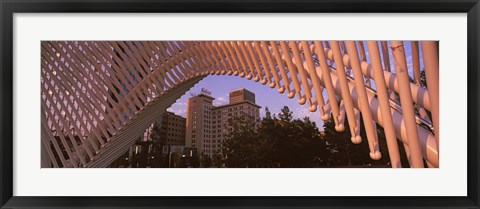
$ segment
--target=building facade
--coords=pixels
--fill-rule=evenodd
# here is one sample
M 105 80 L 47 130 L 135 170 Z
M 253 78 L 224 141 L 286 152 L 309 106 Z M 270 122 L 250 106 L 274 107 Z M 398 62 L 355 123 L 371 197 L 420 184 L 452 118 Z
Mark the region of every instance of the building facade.
M 160 126 L 159 135 L 160 141 L 152 141 L 152 134 L 154 130 L 153 124 L 152 124 L 127 152 L 115 161 L 110 167 L 131 167 L 135 168 L 156 167 L 162 166 L 166 162 L 157 162 L 161 159 L 165 158 L 165 154 L 168 156 L 172 149 L 171 147 L 175 147 L 175 149 L 182 149 L 185 145 L 186 122 L 186 118 L 176 115 L 171 112 L 165 111 L 162 116 L 161 120 L 158 120 Z
M 185 146 L 193 148 L 202 153 L 203 149 L 207 143 L 209 143 L 211 139 L 211 125 L 213 102 L 214 98 L 206 94 L 203 93 L 187 99 L 186 122 L 186 137 Z
M 242 116 L 243 115 L 247 115 L 256 120 L 260 118 L 259 114 L 260 106 L 255 103 L 255 94 L 243 88 L 229 92 L 229 103 L 221 106 L 214 106 L 213 103 L 214 98 L 204 93 L 192 97 L 187 99 L 186 128 L 186 139 L 185 146 L 196 149 L 199 154 L 203 155 L 207 155 L 211 157 L 215 154 L 221 154 L 221 144 L 227 136 L 232 130 L 228 123 L 229 119 Z
M 171 112 L 165 111 L 162 117 L 161 125 L 160 138 L 163 139 L 166 145 L 176 145 L 183 146 L 185 145 L 186 123 L 186 118 L 176 115 L 175 114 Z

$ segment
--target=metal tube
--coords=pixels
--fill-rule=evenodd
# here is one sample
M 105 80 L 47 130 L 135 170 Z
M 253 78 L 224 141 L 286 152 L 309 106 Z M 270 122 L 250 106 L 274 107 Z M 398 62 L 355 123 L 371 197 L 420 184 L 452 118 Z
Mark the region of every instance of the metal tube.
M 429 97 L 432 105 L 431 110 L 436 139 L 437 147 L 439 147 L 439 59 L 437 51 L 437 47 L 436 42 L 432 41 L 422 41 L 422 52 L 424 59 L 425 70 L 426 76 L 427 86 L 429 93 Z
M 367 59 L 366 55 L 363 41 L 357 41 L 358 49 L 359 49 L 360 57 L 361 61 L 367 61 Z
M 418 126 L 419 136 L 422 153 L 425 160 L 430 163 L 436 167 L 438 167 L 438 151 L 436 146 L 435 139 L 434 135 L 430 131 L 430 130 L 421 126 Z M 399 140 L 403 143 L 406 148 L 407 157 L 410 156 L 409 152 L 407 136 L 407 130 L 403 121 L 404 119 L 401 110 L 390 108 L 395 130 L 396 135 Z M 381 116 L 378 102 L 378 98 L 374 92 L 368 91 L 367 95 L 369 103 L 369 108 L 372 114 L 373 119 L 381 126 L 383 126 L 384 122 Z M 350 95 L 354 104 L 357 124 L 360 124 L 360 112 L 356 109 L 360 109 L 360 102 L 358 93 L 354 83 L 354 79 L 349 79 L 349 83 L 348 83 Z M 334 70 L 332 70 L 331 78 L 334 85 L 337 95 L 341 95 L 341 89 L 338 77 L 334 72 L 337 72 Z M 327 102 L 324 109 L 329 109 L 329 103 Z M 324 80 L 320 79 L 321 82 L 324 86 Z M 393 106 L 393 100 L 389 103 Z
M 303 66 L 303 64 L 296 42 L 292 41 L 288 43 L 290 47 L 294 56 L 295 66 L 297 66 L 297 71 L 299 72 L 302 86 L 303 86 L 303 90 L 305 97 L 302 97 L 302 100 L 298 102 L 301 104 L 305 104 L 305 101 L 307 101 L 310 109 L 312 105 L 311 100 L 312 99 L 311 88 L 307 78 L 306 72 Z
M 256 76 L 255 68 L 252 63 L 250 59 L 250 57 L 245 46 L 244 42 L 242 41 L 237 41 L 237 43 L 240 47 L 240 49 L 243 53 L 244 57 L 247 62 L 249 68 L 247 68 L 248 74 L 247 72 L 246 78 L 249 80 Z
M 278 91 L 279 93 L 283 93 L 286 89 L 289 98 L 293 98 L 295 94 L 295 92 L 290 90 L 290 79 L 289 79 L 286 71 L 285 70 L 285 66 L 281 57 L 279 50 L 275 41 L 271 41 L 270 44 L 279 70 L 282 78 L 284 88 L 279 88 Z
M 292 62 L 292 59 L 289 52 L 288 47 L 285 41 L 280 41 L 280 45 L 282 49 L 283 60 L 284 59 L 286 61 L 287 67 L 290 73 L 290 76 L 294 85 L 295 91 L 297 94 L 298 99 L 299 103 L 303 100 L 303 96 L 301 94 L 301 89 L 297 75 L 298 75 L 298 73 L 295 67 Z M 290 97 L 292 95 L 288 95 L 290 99 Z
M 382 53 L 384 67 L 383 70 L 390 72 L 391 70 L 389 56 L 388 50 L 388 46 L 387 41 L 381 41 Z
M 280 79 L 278 75 L 277 67 L 275 65 L 273 61 L 272 54 L 269 49 L 267 44 L 265 41 L 261 41 L 261 47 L 263 51 L 263 53 L 266 57 L 267 60 L 272 74 L 275 82 L 274 83 L 272 82 L 268 85 L 272 88 L 274 88 L 276 85 L 279 91 L 282 87 L 280 84 Z
M 259 65 L 259 62 L 258 57 L 255 53 L 252 46 L 252 43 L 248 41 L 245 41 L 247 50 L 249 55 L 250 53 L 251 59 L 254 65 L 255 71 L 257 73 L 255 77 L 254 76 L 254 81 L 257 82 L 261 80 L 263 80 L 263 74 L 262 70 Z M 267 82 L 263 83 L 264 84 Z
M 420 86 L 420 79 L 421 75 L 420 70 L 420 65 L 419 54 L 418 41 L 411 41 L 412 60 L 413 67 L 414 79 L 415 83 Z
M 362 139 L 360 135 L 360 130 L 359 123 L 356 123 L 354 109 L 353 104 L 348 87 L 348 82 L 346 76 L 345 70 L 345 66 L 343 65 L 342 56 L 341 52 L 340 47 L 337 41 L 331 41 L 331 45 L 333 53 L 333 59 L 335 62 L 341 89 L 342 97 L 345 104 L 346 110 L 347 119 L 350 127 L 350 132 L 352 136 L 351 141 L 356 144 L 361 143 Z
M 267 63 L 264 53 L 262 53 L 262 50 L 259 41 L 253 41 L 254 47 L 257 53 L 263 68 L 263 70 L 266 76 L 267 77 L 261 80 L 262 85 L 264 85 L 268 82 L 270 87 L 273 88 L 272 84 L 276 84 L 273 82 L 272 81 L 272 75 L 270 74 L 270 70 Z
M 315 70 L 315 65 L 312 56 L 312 54 L 308 45 L 307 41 L 301 41 L 301 43 L 302 49 L 305 55 L 305 59 L 307 65 L 306 70 L 307 68 L 310 76 L 310 79 L 312 82 L 315 94 L 315 98 L 318 104 L 322 103 L 324 101 L 320 101 L 321 97 L 323 99 L 322 91 L 321 88 L 319 75 Z M 310 111 L 314 112 L 317 108 L 317 106 L 315 105 L 311 105 L 310 107 Z M 323 117 L 323 110 L 321 110 L 321 113 Z
M 383 127 L 384 127 L 388 150 L 391 163 L 393 168 L 401 168 L 400 156 L 397 143 L 392 117 L 390 113 L 390 108 L 388 95 L 388 91 L 386 87 L 386 83 L 384 78 L 382 75 L 382 69 L 378 45 L 376 41 L 368 41 L 367 44 L 371 62 L 372 63 L 374 79 L 382 117 L 384 122 Z
M 430 102 L 427 90 L 412 83 L 410 83 L 410 87 L 412 90 L 411 95 L 415 103 L 420 105 L 426 109 L 430 111 Z M 383 71 L 383 74 L 387 83 L 388 88 L 393 90 L 398 93 L 399 89 L 397 76 L 391 72 Z M 360 64 L 363 75 L 370 78 L 373 78 L 371 67 L 371 64 L 366 62 L 361 62 Z M 346 68 L 351 68 L 351 57 L 347 54 L 343 54 L 343 62 Z M 329 60 L 333 60 L 333 54 L 332 49 L 324 48 L 325 53 Z M 316 46 L 312 46 L 316 50 Z
M 358 49 L 359 47 L 360 57 L 362 62 L 367 62 L 367 58 L 366 56 L 365 49 L 363 41 L 357 41 Z M 367 77 L 365 79 L 365 85 L 369 87 L 371 87 L 371 79 Z
M 358 96 L 359 104 L 365 126 L 367 137 L 368 143 L 369 141 L 370 155 L 371 159 L 377 160 L 381 159 L 381 154 L 379 148 L 376 130 L 376 125 L 372 118 L 372 114 L 369 108 L 369 102 L 367 96 L 360 64 L 360 60 L 358 58 L 357 50 L 356 45 L 354 41 L 347 41 L 346 46 L 347 44 L 347 49 L 349 53 L 351 63 L 354 76 L 355 84 Z
M 407 137 L 408 145 L 410 149 L 411 158 L 411 166 L 417 168 L 424 168 L 423 161 L 421 155 L 421 151 L 420 147 L 417 127 L 414 116 L 415 116 L 411 94 L 410 84 L 405 55 L 404 50 L 403 42 L 399 41 L 392 41 L 391 46 L 393 53 L 395 70 L 397 77 L 399 85 L 400 103 L 401 101 L 402 111 L 407 132 Z
M 240 50 L 237 42 L 231 41 L 230 43 L 233 47 L 234 50 L 236 54 L 236 56 L 239 60 L 241 64 L 242 68 L 242 70 L 239 74 L 242 78 L 249 74 L 248 70 L 247 72 L 248 66 L 245 62 L 247 61 L 244 61 L 242 52 Z
M 327 58 L 324 52 L 323 47 L 324 49 L 323 44 L 319 41 L 314 41 L 317 50 L 315 51 L 317 55 L 320 64 L 320 68 L 322 72 L 322 76 L 325 83 L 325 86 L 329 100 L 330 106 L 333 114 L 333 118 L 335 125 L 336 132 L 337 131 L 344 131 L 345 127 L 342 125 L 340 126 L 338 119 L 339 115 L 339 108 L 332 82 L 330 75 L 329 69 L 330 69 L 326 62 Z
M 420 81 L 421 79 L 419 54 L 418 41 L 411 41 L 412 60 L 414 77 L 414 81 L 416 85 L 421 86 Z M 430 118 L 429 118 L 427 113 L 425 109 L 418 105 L 416 105 L 416 107 L 420 116 L 425 120 L 429 121 L 430 123 Z

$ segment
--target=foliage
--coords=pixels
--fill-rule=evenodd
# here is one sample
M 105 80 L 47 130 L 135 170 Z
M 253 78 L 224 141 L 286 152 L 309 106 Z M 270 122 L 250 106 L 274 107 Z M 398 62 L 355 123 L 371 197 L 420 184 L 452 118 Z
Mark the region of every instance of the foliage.
M 261 121 L 253 121 L 253 119 L 246 116 L 237 117 L 232 119 L 229 124 L 233 129 L 223 144 L 223 153 L 227 167 L 314 167 L 318 165 L 318 161 L 325 156 L 325 144 L 315 123 L 310 121 L 308 117 L 301 119 L 293 119 L 291 110 L 285 106 L 277 116 L 271 114 L 267 107 L 266 110 L 266 115 Z
M 163 147 L 166 143 L 166 139 L 162 138 L 161 135 L 161 128 L 159 124 L 160 123 L 155 122 L 153 125 L 150 136 L 150 140 L 152 141 L 153 145 L 153 151 L 152 156 L 153 154 L 154 158 L 152 161 L 152 167 L 165 167 L 165 157 L 162 153 L 163 149 Z
M 212 167 L 212 158 L 208 155 L 204 154 L 201 158 L 201 167 L 209 168 Z
M 200 167 L 200 156 L 196 153 L 195 153 L 187 160 L 189 160 L 188 165 L 188 166 L 196 168 Z
M 227 121 L 232 130 L 222 144 L 222 153 L 226 163 L 227 167 L 255 167 L 259 158 L 259 149 L 261 148 L 262 144 L 257 131 L 255 121 L 250 117 L 246 115 L 241 116 L 232 118 Z
M 324 123 L 324 135 L 320 134 L 316 124 L 307 117 L 300 119 L 293 119 L 293 114 L 288 107 L 284 107 L 278 115 L 272 114 L 267 107 L 265 117 L 258 121 L 254 121 L 250 118 L 245 116 L 237 117 L 233 118 L 229 123 L 233 130 L 224 142 L 222 151 L 224 163 L 228 167 L 278 167 L 287 168 L 294 167 L 296 168 L 307 167 L 390 167 L 388 150 L 384 132 L 381 126 L 377 126 L 378 142 L 382 157 L 380 160 L 371 160 L 369 153 L 370 153 L 368 140 L 365 133 L 365 128 L 362 119 L 360 125 L 360 132 L 363 140 L 359 145 L 351 143 L 351 135 L 348 122 L 345 121 L 345 131 L 341 132 L 337 132 L 332 117 Z M 402 158 L 402 163 L 404 167 L 408 167 L 403 146 L 399 142 L 399 148 Z
M 381 126 L 377 126 L 378 142 L 382 157 L 379 161 L 372 160 L 369 155 L 370 151 L 363 120 L 360 120 L 360 130 L 362 141 L 359 145 L 351 143 L 351 135 L 348 121 L 344 121 L 345 131 L 337 133 L 332 117 L 324 123 L 324 133 L 321 134 L 315 123 L 307 117 L 300 119 L 294 119 L 292 111 L 286 106 L 277 114 L 272 114 L 267 107 L 265 117 L 257 121 L 251 116 L 243 115 L 229 119 L 228 123 L 231 130 L 222 144 L 222 152 L 213 154 L 212 156 L 193 152 L 192 156 L 183 157 L 184 153 L 174 152 L 170 156 L 162 154 L 162 149 L 166 142 L 160 135 L 160 128 L 158 124 L 154 124 L 150 138 L 154 149 L 151 167 L 169 167 L 169 160 L 172 167 L 209 167 L 258 168 L 287 168 L 318 167 L 390 167 L 388 148 L 386 144 L 384 131 Z M 406 157 L 403 144 L 398 142 L 403 167 L 408 167 L 408 161 Z M 125 167 L 128 152 L 111 167 Z M 129 163 L 133 165 L 133 157 Z
M 380 160 L 372 160 L 369 155 L 370 151 L 363 120 L 360 120 L 360 135 L 363 141 L 359 144 L 353 144 L 351 141 L 351 135 L 348 120 L 345 121 L 345 132 L 337 132 L 335 129 L 335 125 L 330 116 L 330 119 L 324 123 L 325 134 L 324 138 L 327 144 L 327 150 L 329 150 L 329 156 L 324 166 L 345 167 L 368 167 L 372 166 L 377 167 L 391 167 L 384 129 L 381 126 L 377 125 L 377 132 L 379 147 L 382 157 Z M 406 157 L 403 145 L 401 142 L 397 141 L 401 157 L 402 167 L 409 167 Z
M 213 153 L 212 160 L 212 167 L 220 168 L 224 166 L 223 165 L 222 157 L 221 153 L 215 153 L 214 155 Z

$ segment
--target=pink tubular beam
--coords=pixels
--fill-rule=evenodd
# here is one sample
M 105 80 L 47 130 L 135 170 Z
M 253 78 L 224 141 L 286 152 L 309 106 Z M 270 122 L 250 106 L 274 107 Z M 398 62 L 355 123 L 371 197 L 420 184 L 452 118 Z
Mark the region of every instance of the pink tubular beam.
M 350 128 L 350 132 L 352 136 L 351 141 L 356 144 L 361 143 L 362 139 L 360 135 L 360 126 L 356 122 L 355 118 L 355 114 L 353 104 L 348 87 L 348 84 L 345 71 L 345 68 L 343 64 L 341 51 L 339 45 L 337 41 L 331 41 L 331 45 L 333 53 L 333 59 L 336 64 L 336 67 L 339 79 L 340 86 L 343 99 L 345 106 L 347 118 Z
M 383 60 L 383 70 L 390 72 L 391 71 L 390 66 L 389 54 L 388 50 L 388 46 L 387 41 L 381 41 L 382 54 Z
M 401 168 L 400 156 L 398 148 L 394 125 L 390 111 L 389 100 L 388 95 L 388 91 L 386 87 L 386 83 L 384 78 L 382 75 L 381 63 L 378 45 L 376 41 L 368 41 L 367 44 L 370 57 L 374 73 L 374 79 L 378 97 L 381 114 L 384 122 L 383 127 L 384 127 L 388 150 L 391 163 L 393 168 Z
M 426 109 L 426 110 L 430 110 L 430 102 L 427 90 L 412 83 L 410 83 L 410 87 L 413 92 L 410 92 L 414 102 L 420 105 Z M 387 88 L 393 92 L 399 92 L 399 87 L 398 83 L 397 76 L 391 72 L 383 71 L 383 74 L 387 83 Z M 373 78 L 371 67 L 371 64 L 366 62 L 360 62 L 361 70 L 364 76 L 371 78 Z M 351 57 L 347 54 L 343 54 L 343 63 L 347 68 L 351 68 Z M 329 60 L 333 60 L 333 53 L 331 49 L 325 48 L 325 53 Z M 315 51 L 317 47 L 312 46 Z
M 379 148 L 376 130 L 376 125 L 372 118 L 372 114 L 369 108 L 369 102 L 367 96 L 360 64 L 360 60 L 358 58 L 357 50 L 356 45 L 354 41 L 347 41 L 347 49 L 349 53 L 351 63 L 354 76 L 355 84 L 358 96 L 359 102 L 360 111 L 361 111 L 369 144 L 370 151 L 370 155 L 371 159 L 376 160 L 381 159 L 381 154 Z
M 378 125 L 384 128 L 390 161 L 393 168 L 402 168 L 398 146 L 404 146 L 411 167 L 439 167 L 439 60 L 438 41 L 412 42 L 412 62 L 415 82 L 410 82 L 402 41 L 393 41 L 391 50 L 387 46 L 390 42 L 367 41 L 311 41 L 41 41 L 41 54 L 41 167 L 107 167 L 131 148 L 139 136 L 149 137 L 145 131 L 155 122 L 160 122 L 164 111 L 193 86 L 208 75 L 234 75 L 267 84 L 272 88 L 278 87 L 278 93 L 287 92 L 289 99 L 298 96 L 299 104 L 307 103 L 309 111 L 319 111 L 322 120 L 327 120 L 332 115 L 336 131 L 344 131 L 347 120 L 353 143 L 361 143 L 360 124 L 364 122 L 370 158 L 378 160 L 381 156 L 376 129 Z M 421 62 L 425 65 L 427 86 L 420 85 Z M 397 93 L 400 97 L 400 102 L 387 98 Z M 390 61 L 395 67 L 395 73 L 390 73 Z M 432 113 L 431 121 L 426 115 L 428 110 Z M 191 121 L 187 119 L 186 126 L 191 127 Z M 193 145 L 192 141 L 185 140 L 187 145 Z M 418 108 L 418 117 L 414 108 Z
M 426 161 L 434 167 L 438 167 L 439 163 L 438 152 L 435 141 L 434 135 L 427 129 L 423 127 L 419 126 L 418 130 L 420 139 L 421 151 L 423 156 Z M 393 108 L 390 108 L 395 130 L 396 135 L 399 140 L 403 143 L 406 150 L 407 157 L 411 156 L 408 145 L 407 132 L 403 119 L 402 112 Z M 376 123 L 377 123 L 381 126 L 384 126 L 384 121 L 381 116 L 379 103 L 378 98 L 373 92 L 368 92 L 367 97 L 370 102 L 368 107 L 372 113 L 372 117 Z M 348 87 L 355 109 L 354 108 L 355 113 L 356 123 L 360 125 L 360 111 L 356 110 L 361 108 L 359 96 L 354 81 L 349 80 Z M 341 88 L 340 83 L 338 77 L 335 73 L 332 73 L 331 76 L 337 95 L 341 95 Z M 325 106 L 326 112 L 330 108 L 330 104 L 328 102 Z M 321 84 L 324 85 L 324 81 L 325 80 L 321 79 Z M 320 67 L 315 67 L 319 70 Z
M 431 112 L 432 114 L 433 124 L 435 132 L 437 147 L 439 147 L 439 87 L 439 58 L 437 52 L 437 47 L 435 41 L 422 41 L 422 49 L 424 60 L 425 69 L 427 85 L 428 87 L 430 100 L 432 104 Z
M 413 41 L 411 42 L 412 60 L 414 76 L 414 80 L 417 85 L 420 85 L 420 79 L 421 75 L 420 70 L 419 49 L 418 45 L 418 41 Z
M 300 75 L 302 87 L 303 87 L 303 91 L 305 95 L 305 97 L 302 97 L 302 101 L 299 101 L 300 105 L 305 103 L 305 98 L 306 96 L 306 102 L 308 102 L 309 108 L 313 106 L 311 101 L 312 97 L 310 85 L 308 81 L 308 80 L 305 69 L 304 69 L 302 60 L 299 52 L 298 47 L 295 41 L 288 42 L 294 56 L 295 65 Z
M 420 70 L 420 63 L 419 52 L 418 41 L 413 41 L 411 42 L 412 60 L 414 77 L 414 81 L 416 85 L 421 86 L 420 83 L 420 79 L 421 75 Z M 425 109 L 421 107 L 418 105 L 416 105 L 416 107 L 418 111 L 420 116 L 425 120 L 430 122 L 430 119 Z
M 233 60 L 235 67 L 236 68 L 232 69 L 234 71 L 233 74 L 238 75 L 239 73 L 239 68 L 241 68 L 241 65 L 239 60 L 237 60 L 237 56 L 235 56 L 234 50 L 232 48 L 230 43 L 226 41 L 222 42 L 222 44 L 226 47 L 228 52 L 229 52 L 230 56 Z
M 240 47 L 240 49 L 243 53 L 245 59 L 248 65 L 247 71 L 249 71 L 246 76 L 247 79 L 249 80 L 255 77 L 257 77 L 255 70 L 255 68 L 252 62 L 249 54 L 246 48 L 245 43 L 246 42 L 241 41 L 237 41 L 237 43 Z
M 344 125 L 345 121 L 345 110 L 346 112 L 344 102 L 343 100 L 340 101 L 339 112 L 339 124 Z
M 357 41 L 358 49 L 359 49 L 360 57 L 362 62 L 367 62 L 367 57 L 365 51 L 365 47 L 363 41 Z M 365 79 L 365 85 L 369 87 L 371 87 L 371 81 L 367 76 Z
M 295 93 L 295 92 L 290 90 L 290 79 L 289 79 L 286 71 L 285 70 L 285 66 L 281 57 L 279 50 L 275 41 L 271 41 L 270 44 L 279 70 L 281 75 L 284 86 L 284 88 L 279 88 L 278 91 L 279 93 L 283 93 L 286 89 L 289 98 L 293 98 Z
M 334 119 L 335 127 L 336 131 L 344 131 L 345 128 L 343 124 L 339 124 L 338 118 L 339 116 L 339 108 L 332 82 L 330 75 L 329 67 L 326 62 L 327 58 L 323 50 L 316 50 L 316 54 L 318 58 L 322 72 L 322 76 L 325 82 L 325 85 L 330 105 L 333 115 L 333 121 Z M 318 47 L 315 49 L 323 49 L 323 44 L 319 41 L 314 41 L 315 46 Z
M 267 60 L 272 74 L 273 74 L 273 76 L 275 83 L 270 83 L 270 87 L 272 88 L 276 86 L 277 86 L 278 90 L 283 87 L 280 84 L 280 79 L 275 65 L 269 48 L 266 42 L 267 41 L 261 41 L 261 47 L 263 51 L 263 54 L 265 54 Z
M 235 52 L 237 57 L 239 60 L 242 67 L 242 68 L 241 72 L 239 69 L 239 76 L 243 78 L 244 77 L 250 73 L 247 71 L 248 67 L 245 60 L 244 61 L 243 53 L 241 52 L 237 43 L 231 40 L 230 45 L 234 47 L 233 48 Z
M 259 62 L 258 57 L 255 53 L 252 46 L 252 43 L 248 41 L 246 41 L 246 46 L 249 54 L 250 54 L 252 62 L 253 62 L 255 70 L 256 73 L 257 71 L 257 75 L 254 77 L 254 81 L 257 82 L 261 80 L 263 80 L 263 74 L 261 69 L 259 65 Z M 265 84 L 264 82 L 263 84 Z
M 377 134 L 377 130 L 372 117 L 372 114 L 369 109 L 369 104 L 365 87 L 363 79 L 363 76 L 360 65 L 360 60 L 358 59 L 357 48 L 354 41 L 347 41 L 347 48 L 350 56 L 352 67 L 353 72 L 353 76 L 355 80 L 355 86 L 357 90 L 359 102 L 360 110 L 362 113 L 363 122 L 365 125 L 365 130 L 367 134 L 367 138 L 370 149 L 370 157 L 374 160 L 379 160 L 382 156 L 379 149 L 378 142 Z
M 367 61 L 367 59 L 364 46 L 363 41 L 357 41 L 358 48 L 360 53 L 360 57 L 361 61 Z
M 298 102 L 300 103 L 305 100 L 301 94 L 301 89 L 299 81 L 297 75 L 299 74 L 298 73 L 294 65 L 293 64 L 292 59 L 290 55 L 290 52 L 287 45 L 285 41 L 280 41 L 280 43 L 282 50 L 282 58 L 286 61 L 288 70 L 290 72 L 290 76 L 292 79 L 294 86 L 294 88 L 298 98 Z M 289 98 L 293 98 L 294 95 L 289 95 L 288 94 Z
M 227 59 L 228 59 L 228 63 L 230 67 L 230 68 L 227 73 L 228 75 L 232 75 L 233 74 L 235 69 L 237 69 L 238 64 L 236 60 L 232 57 L 230 50 L 229 52 L 228 50 L 224 43 L 225 42 L 219 42 L 217 43 L 223 52 L 223 56 Z
M 410 149 L 411 157 L 411 166 L 417 168 L 422 168 L 424 167 L 421 155 L 417 125 L 415 121 L 415 114 L 412 101 L 409 77 L 407 69 L 406 60 L 404 51 L 403 42 L 399 41 L 391 41 L 391 47 L 393 52 L 395 71 L 396 72 L 399 85 L 400 100 L 402 108 L 402 112 L 404 116 L 404 121 L 407 132 L 407 137 L 408 145 Z
M 324 103 L 318 99 L 322 98 L 323 99 L 320 82 L 319 76 L 315 70 L 315 65 L 312 56 L 312 54 L 308 45 L 307 41 L 301 41 L 301 46 L 303 51 L 305 55 L 305 59 L 307 64 L 307 68 L 310 76 L 310 80 L 312 81 L 317 103 L 317 104 Z M 317 107 L 316 105 L 311 105 L 310 107 L 310 111 L 312 112 L 316 111 Z
M 263 68 L 263 70 L 266 76 L 267 77 L 261 80 L 262 85 L 264 85 L 268 82 L 270 87 L 273 88 L 272 84 L 276 84 L 273 82 L 272 81 L 272 77 L 270 73 L 270 69 L 268 67 L 264 53 L 262 53 L 260 43 L 257 41 L 253 41 L 254 47 L 257 53 Z

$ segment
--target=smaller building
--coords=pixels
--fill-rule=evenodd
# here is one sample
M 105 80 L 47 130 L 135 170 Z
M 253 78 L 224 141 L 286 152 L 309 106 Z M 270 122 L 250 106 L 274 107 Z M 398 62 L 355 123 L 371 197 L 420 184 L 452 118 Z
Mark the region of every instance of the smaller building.
M 232 104 L 244 102 L 248 101 L 254 104 L 255 104 L 255 94 L 252 92 L 244 88 L 240 88 L 229 92 L 229 104 Z
M 160 137 L 165 143 L 167 145 L 179 145 L 183 146 L 185 145 L 186 123 L 186 118 L 176 115 L 175 114 L 171 112 L 165 111 L 162 117 Z
M 181 152 L 177 150 L 182 150 L 185 145 L 186 119 L 171 112 L 165 111 L 162 116 L 161 120 L 159 120 L 159 129 L 157 129 L 157 133 L 152 133 L 155 132 L 154 123 L 150 126 L 128 151 L 114 162 L 110 167 L 128 167 L 137 168 L 160 167 L 168 167 L 172 151 Z M 152 140 L 154 134 L 158 134 L 160 140 Z

